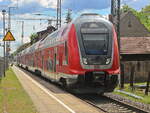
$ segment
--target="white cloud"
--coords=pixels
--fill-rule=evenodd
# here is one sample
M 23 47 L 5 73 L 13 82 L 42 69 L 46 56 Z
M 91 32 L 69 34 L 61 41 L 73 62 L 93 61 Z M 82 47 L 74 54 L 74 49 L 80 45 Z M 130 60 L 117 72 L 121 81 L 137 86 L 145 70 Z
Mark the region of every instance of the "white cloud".
M 12 4 L 13 5 L 17 5 L 17 1 L 18 2 L 18 6 L 22 6 L 26 4 L 29 4 L 35 2 L 46 8 L 56 8 L 57 4 L 57 0 L 11 0 Z
M 3 34 L 3 29 L 1 27 L 0 32 L 0 34 Z
M 26 13 L 24 14 L 18 14 L 14 15 L 14 18 L 20 18 L 27 19 L 34 18 L 36 16 L 30 13 Z
M 42 6 L 48 8 L 56 8 L 57 4 L 57 1 L 56 3 L 57 0 L 36 0 L 39 1 Z
M 0 20 L 2 20 L 2 12 L 0 12 Z
M 12 17 L 17 18 L 19 19 L 17 20 L 22 19 L 22 20 L 25 19 L 31 20 L 30 19 L 32 20 L 33 19 L 41 20 L 39 19 L 43 20 L 42 19 L 44 20 L 49 19 L 53 19 L 53 16 L 48 15 L 40 13 L 39 11 L 39 13 L 37 12 L 35 13 L 29 13 L 21 14 L 17 14 Z M 39 17 L 38 14 L 41 14 Z M 37 14 L 37 15 L 36 16 L 36 14 Z

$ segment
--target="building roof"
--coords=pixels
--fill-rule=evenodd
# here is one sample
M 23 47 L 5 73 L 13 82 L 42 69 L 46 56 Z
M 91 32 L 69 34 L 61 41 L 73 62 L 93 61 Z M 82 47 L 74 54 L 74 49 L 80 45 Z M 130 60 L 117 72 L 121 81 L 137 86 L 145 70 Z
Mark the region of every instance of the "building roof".
M 56 30 L 57 29 L 53 26 L 48 26 L 46 30 L 40 31 L 36 33 L 38 34 L 42 33 L 40 34 L 50 33 Z
M 129 11 L 127 12 L 125 12 L 121 13 L 120 18 L 120 36 L 123 37 L 150 37 L 150 33 L 146 27 L 145 28 L 144 24 L 142 24 L 139 18 L 135 15 L 134 14 L 133 12 Z M 115 26 L 117 23 L 117 18 L 115 18 L 114 20 Z
M 150 54 L 150 37 L 121 37 L 121 43 L 120 41 L 121 46 L 121 50 L 120 48 L 121 54 Z

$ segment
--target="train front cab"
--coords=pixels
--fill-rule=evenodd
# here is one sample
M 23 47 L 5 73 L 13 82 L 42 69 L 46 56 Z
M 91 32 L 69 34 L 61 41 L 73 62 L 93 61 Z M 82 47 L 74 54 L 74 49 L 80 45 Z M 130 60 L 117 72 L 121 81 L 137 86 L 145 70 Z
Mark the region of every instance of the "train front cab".
M 76 83 L 75 87 L 80 91 L 89 93 L 95 93 L 112 92 L 116 86 L 118 81 L 118 76 L 120 72 L 119 61 L 119 55 L 116 34 L 112 24 L 111 23 L 99 18 L 92 18 L 84 17 L 80 19 L 73 25 L 74 31 L 77 33 L 73 36 L 76 37 L 76 38 L 79 51 L 77 56 L 75 57 L 80 57 L 79 58 L 75 60 L 80 62 L 80 64 L 75 63 L 75 61 L 72 65 L 72 68 L 76 69 L 80 70 L 81 74 L 78 75 L 77 83 Z M 75 55 L 73 51 L 71 56 L 76 56 Z M 73 61 L 73 57 L 71 58 Z

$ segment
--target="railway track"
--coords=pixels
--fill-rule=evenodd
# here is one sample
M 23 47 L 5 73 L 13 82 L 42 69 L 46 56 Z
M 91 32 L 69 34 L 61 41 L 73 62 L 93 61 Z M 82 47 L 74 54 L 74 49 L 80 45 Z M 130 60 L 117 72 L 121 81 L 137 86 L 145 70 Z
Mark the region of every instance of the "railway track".
M 131 104 L 126 104 L 122 102 L 118 101 L 104 95 L 105 96 L 95 95 L 76 95 L 76 96 L 89 104 L 90 104 L 95 107 L 107 113 L 148 113 L 150 112 L 146 111 L 143 110 L 130 105 Z
M 126 104 L 124 103 L 111 98 L 111 97 L 106 95 L 102 96 L 94 94 L 96 95 L 93 95 L 89 94 L 91 95 L 86 94 L 88 95 L 82 94 L 84 95 L 79 95 L 75 94 L 74 96 L 78 97 L 79 98 L 83 101 L 99 109 L 104 112 L 109 113 L 150 113 L 150 112 L 145 111 L 130 105 L 131 104 Z M 35 74 L 27 71 L 23 69 L 20 69 L 29 75 L 31 77 L 47 88 L 52 91 L 57 93 L 60 92 L 67 92 L 65 91 L 57 85 L 59 87 L 55 87 L 52 85 L 50 85 L 50 81 L 40 76 L 35 76 Z

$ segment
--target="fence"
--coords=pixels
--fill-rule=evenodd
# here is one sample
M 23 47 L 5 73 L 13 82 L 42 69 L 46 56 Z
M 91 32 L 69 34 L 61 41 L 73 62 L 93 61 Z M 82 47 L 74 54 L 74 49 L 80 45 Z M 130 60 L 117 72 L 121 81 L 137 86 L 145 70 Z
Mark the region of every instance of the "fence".
M 131 72 L 133 71 L 132 69 L 133 65 L 135 69 L 134 70 L 134 82 L 146 82 L 147 81 L 147 77 L 148 73 L 150 70 L 150 61 L 125 61 L 127 62 L 123 62 L 124 68 L 124 79 L 126 83 L 129 83 L 130 79 Z

